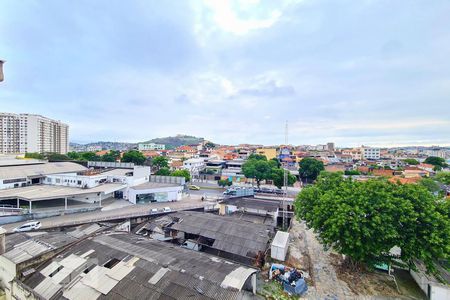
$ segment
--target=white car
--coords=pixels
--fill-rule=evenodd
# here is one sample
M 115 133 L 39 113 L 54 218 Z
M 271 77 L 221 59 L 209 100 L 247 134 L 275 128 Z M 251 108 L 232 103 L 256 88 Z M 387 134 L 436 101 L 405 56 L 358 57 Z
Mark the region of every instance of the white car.
M 158 213 L 158 209 L 156 208 L 154 208 L 150 210 L 151 215 L 152 214 L 154 214 Z
M 15 228 L 13 231 L 16 232 L 24 232 L 28 231 L 37 230 L 41 228 L 41 222 L 37 221 L 33 221 L 24 224 L 20 226 Z
M 163 210 L 163 212 L 171 212 L 171 208 L 169 207 L 164 207 Z

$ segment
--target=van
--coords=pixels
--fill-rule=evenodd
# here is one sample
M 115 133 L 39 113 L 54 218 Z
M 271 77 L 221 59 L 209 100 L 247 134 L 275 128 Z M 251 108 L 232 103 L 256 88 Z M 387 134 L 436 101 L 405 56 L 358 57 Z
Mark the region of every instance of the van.
M 158 209 L 156 208 L 152 208 L 150 211 L 151 214 L 155 214 L 158 213 Z
M 20 226 L 15 228 L 13 231 L 16 232 L 24 232 L 28 231 L 37 230 L 40 228 L 41 228 L 41 222 L 37 221 L 33 221 L 24 224 Z
M 171 212 L 171 208 L 169 207 L 164 207 L 163 210 L 163 212 Z

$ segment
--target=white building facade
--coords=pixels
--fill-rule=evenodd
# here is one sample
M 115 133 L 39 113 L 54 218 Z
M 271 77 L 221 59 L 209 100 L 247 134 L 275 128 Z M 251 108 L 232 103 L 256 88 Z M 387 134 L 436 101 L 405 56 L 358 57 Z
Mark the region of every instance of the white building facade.
M 381 150 L 380 148 L 362 147 L 361 149 L 362 159 L 376 160 L 380 159 L 380 154 Z
M 165 150 L 165 146 L 164 144 L 146 143 L 139 143 L 138 146 L 138 150 L 141 151 L 146 151 L 161 150 Z
M 47 152 L 66 154 L 69 149 L 69 126 L 59 121 L 50 119 L 39 115 L 29 114 L 22 114 L 0 113 L 0 153 L 5 154 L 12 154 L 32 152 L 44 153 Z

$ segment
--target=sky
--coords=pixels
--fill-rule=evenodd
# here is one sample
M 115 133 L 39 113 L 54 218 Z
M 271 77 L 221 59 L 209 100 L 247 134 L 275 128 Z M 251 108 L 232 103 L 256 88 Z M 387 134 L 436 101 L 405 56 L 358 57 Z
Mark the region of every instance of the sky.
M 0 112 L 35 113 L 69 123 L 71 142 L 114 141 L 137 142 L 159 137 L 186 134 L 200 136 L 217 143 L 226 144 L 252 143 L 270 145 L 284 143 L 286 120 L 288 124 L 288 142 L 295 145 L 334 142 L 339 146 L 450 145 L 450 9 L 450 0 L 419 1 L 333 0 L 225 1 L 154 1 L 82 0 L 72 1 L 50 0 L 1 0 L 0 5 L 0 58 L 7 61 L 4 66 L 5 81 L 0 84 Z

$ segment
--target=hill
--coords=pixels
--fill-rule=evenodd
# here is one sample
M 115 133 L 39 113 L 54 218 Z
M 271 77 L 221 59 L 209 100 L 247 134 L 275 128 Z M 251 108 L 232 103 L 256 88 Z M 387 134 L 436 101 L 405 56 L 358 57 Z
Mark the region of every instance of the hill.
M 180 146 L 185 145 L 189 145 L 198 144 L 204 141 L 204 138 L 197 137 L 186 135 L 177 135 L 173 137 L 169 137 L 155 138 L 145 142 L 143 143 L 149 143 L 164 144 L 166 147 L 166 149 L 173 149 Z

